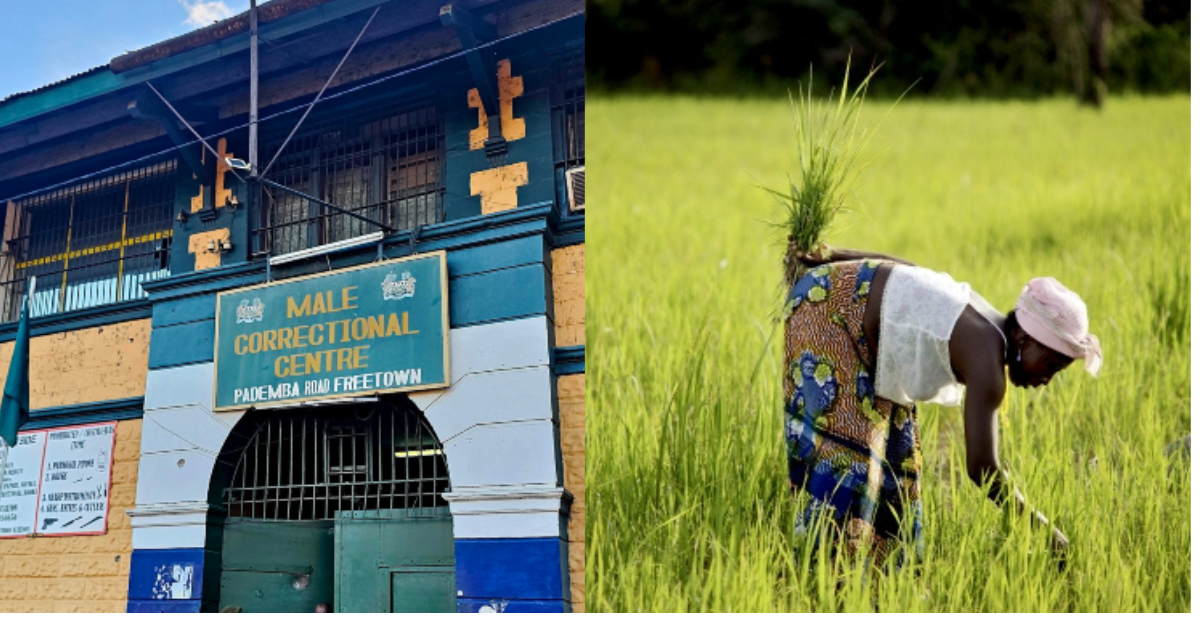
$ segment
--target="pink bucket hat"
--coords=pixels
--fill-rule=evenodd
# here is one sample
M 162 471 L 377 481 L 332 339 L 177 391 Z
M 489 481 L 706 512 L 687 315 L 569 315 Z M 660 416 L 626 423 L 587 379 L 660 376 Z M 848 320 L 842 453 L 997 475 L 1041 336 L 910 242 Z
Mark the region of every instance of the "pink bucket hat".
M 1102 364 L 1102 354 L 1098 337 L 1088 333 L 1088 318 L 1086 306 L 1080 297 L 1052 277 L 1038 277 L 1029 281 L 1018 298 L 1015 309 L 1017 321 L 1024 330 L 1040 343 L 1071 358 L 1084 360 L 1085 368 L 1090 375 L 1096 376 Z

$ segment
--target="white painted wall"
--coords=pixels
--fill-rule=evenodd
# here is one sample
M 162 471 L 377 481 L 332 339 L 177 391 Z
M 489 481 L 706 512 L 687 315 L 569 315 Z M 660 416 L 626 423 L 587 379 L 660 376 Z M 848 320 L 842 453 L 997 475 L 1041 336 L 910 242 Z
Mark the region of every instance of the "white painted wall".
M 416 393 L 410 397 L 422 411 L 445 446 L 452 490 L 447 496 L 454 514 L 456 538 L 517 538 L 558 536 L 566 494 L 558 483 L 558 450 L 553 422 L 553 377 L 550 367 L 549 321 L 542 317 L 450 330 L 451 386 L 446 389 Z M 135 549 L 202 548 L 209 486 L 216 457 L 243 412 L 212 412 L 213 366 L 207 363 L 153 371 L 148 373 L 136 509 L 130 511 Z

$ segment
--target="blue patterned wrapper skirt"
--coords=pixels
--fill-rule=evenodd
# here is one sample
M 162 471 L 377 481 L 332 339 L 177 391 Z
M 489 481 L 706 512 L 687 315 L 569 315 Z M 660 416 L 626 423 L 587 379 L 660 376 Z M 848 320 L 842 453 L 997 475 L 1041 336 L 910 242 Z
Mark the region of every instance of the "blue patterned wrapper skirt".
M 920 487 L 921 454 L 915 406 L 904 406 L 875 396 L 873 360 L 869 353 L 864 321 L 871 282 L 880 263 L 877 259 L 826 264 L 809 269 L 791 289 L 785 311 L 784 414 L 789 476 L 792 487 L 809 497 L 796 519 L 796 534 L 814 534 L 818 520 L 827 516 L 838 548 L 867 551 L 880 564 L 890 556 L 899 561 L 918 559 L 922 553 Z

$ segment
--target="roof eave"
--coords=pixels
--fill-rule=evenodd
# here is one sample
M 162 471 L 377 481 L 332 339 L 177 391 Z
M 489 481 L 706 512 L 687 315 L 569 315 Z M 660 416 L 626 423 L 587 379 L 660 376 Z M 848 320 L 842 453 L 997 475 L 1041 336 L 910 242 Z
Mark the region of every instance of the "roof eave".
M 67 80 L 0 102 L 0 129 L 141 83 L 185 70 L 203 63 L 249 50 L 249 38 L 245 29 L 229 28 L 228 24 L 239 19 L 241 14 L 193 32 L 221 33 L 221 37 L 213 39 L 188 39 L 189 47 L 171 42 L 190 37 L 191 33 L 114 59 L 112 64 L 86 72 Z M 261 36 L 267 39 L 285 37 L 385 3 L 390 0 L 277 0 L 259 10 L 272 6 L 303 6 L 304 10 L 297 10 L 280 15 L 260 26 Z M 150 54 L 162 45 L 164 50 L 175 51 L 168 55 Z M 122 72 L 114 71 L 113 66 L 123 59 Z

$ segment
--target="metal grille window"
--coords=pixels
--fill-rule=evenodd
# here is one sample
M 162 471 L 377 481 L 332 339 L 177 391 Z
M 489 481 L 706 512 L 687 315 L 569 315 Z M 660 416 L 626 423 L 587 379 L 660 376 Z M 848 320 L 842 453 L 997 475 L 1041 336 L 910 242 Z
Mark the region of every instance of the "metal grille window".
M 30 312 L 34 317 L 145 297 L 142 282 L 168 276 L 170 242 L 172 238 L 176 163 L 171 161 L 61 189 L 19 202 L 5 227 L 7 250 L 1 287 L 3 321 L 16 320 L 30 278 L 37 277 L 36 291 L 30 300 Z
M 276 411 L 266 413 L 241 452 L 223 497 L 229 518 L 294 521 L 335 520 L 339 511 L 372 511 L 407 517 L 438 516 L 447 504 L 441 494 L 450 490 L 448 471 L 442 446 L 419 412 L 408 405 L 396 405 L 385 401 L 375 404 L 362 417 L 355 415 L 355 406 L 338 406 L 303 410 L 303 414 Z
M 402 113 L 370 112 L 357 115 L 345 115 L 311 123 L 289 142 L 268 176 L 271 180 L 401 231 L 443 221 L 444 170 L 444 122 L 435 108 L 428 107 Z M 260 210 L 254 218 L 253 237 L 254 253 L 282 254 L 371 233 L 377 227 L 285 192 L 265 188 Z M 283 137 L 278 137 L 264 154 L 273 155 Z
M 556 137 L 555 146 L 555 164 L 568 170 L 584 164 L 585 81 L 582 59 L 575 58 L 564 63 L 557 69 L 552 113 Z
M 556 181 L 560 206 L 572 211 L 582 206 L 582 195 L 583 176 L 579 168 L 584 167 L 585 147 L 584 135 L 585 111 L 585 77 L 582 56 L 572 56 L 561 61 L 556 70 L 553 89 L 552 120 Z M 567 176 L 571 176 L 571 184 L 567 183 Z

